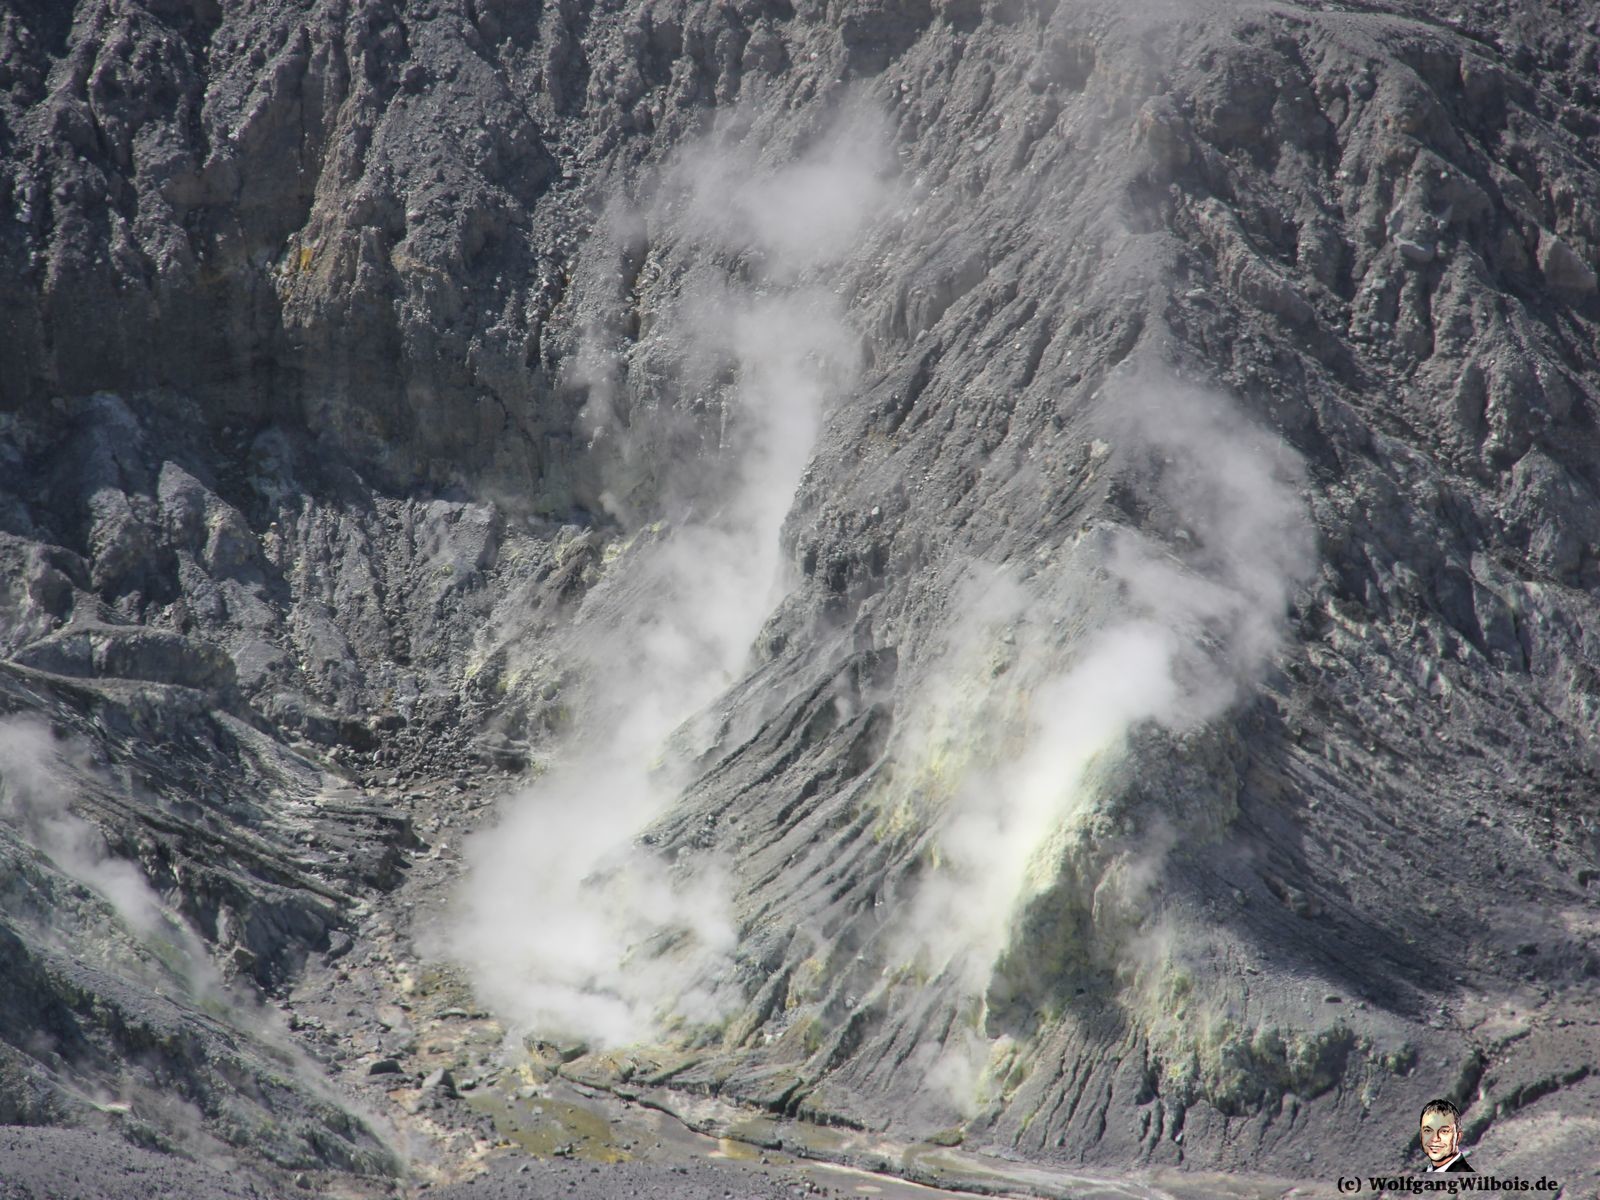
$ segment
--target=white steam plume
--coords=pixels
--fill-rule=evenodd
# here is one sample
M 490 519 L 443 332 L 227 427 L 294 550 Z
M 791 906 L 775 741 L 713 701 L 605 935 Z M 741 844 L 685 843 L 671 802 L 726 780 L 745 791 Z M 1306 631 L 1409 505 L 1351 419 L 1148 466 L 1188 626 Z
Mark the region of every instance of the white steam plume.
M 137 866 L 111 855 L 99 830 L 69 810 L 69 793 L 62 781 L 61 751 L 45 722 L 24 715 L 0 719 L 0 819 L 46 856 L 65 874 L 103 897 L 136 935 L 149 936 L 162 925 L 162 906 Z
M 1178 524 L 1170 533 L 1178 552 L 1126 527 L 1100 527 L 1064 549 L 1056 579 L 1001 586 L 983 580 L 986 608 L 967 614 L 969 647 L 1009 640 L 1015 664 L 974 710 L 962 713 L 958 681 L 946 678 L 939 689 L 945 708 L 925 714 L 921 735 L 908 740 L 905 758 L 950 758 L 949 747 L 965 717 L 1009 727 L 1012 743 L 963 760 L 955 780 L 944 780 L 945 806 L 937 816 L 933 862 L 891 945 L 928 975 L 951 974 L 969 995 L 982 995 L 1013 936 L 1023 908 L 1056 880 L 1077 833 L 1096 805 L 1092 775 L 1143 724 L 1181 732 L 1218 715 L 1257 677 L 1280 645 L 1289 596 L 1314 568 L 1314 536 L 1298 491 L 1303 471 L 1291 449 L 1251 424 L 1227 400 L 1147 368 L 1126 374 L 1106 389 L 1102 432 L 1115 439 L 1120 468 L 1143 480 L 1155 508 Z M 1075 646 L 1065 671 L 1040 665 L 1060 661 L 1061 637 L 1048 618 L 1083 605 L 1098 578 L 1116 593 L 1091 602 L 1103 613 L 1121 612 Z M 1108 902 L 1147 890 L 1154 864 L 1129 863 L 1098 883 Z M 957 659 L 946 674 L 971 674 Z
M 35 717 L 21 715 L 0 719 L 0 822 L 11 827 L 22 841 L 46 856 L 61 873 L 91 889 L 108 903 L 136 939 L 152 946 L 177 949 L 178 963 L 161 956 L 167 966 L 175 966 L 192 996 L 217 999 L 223 988 L 200 937 L 184 921 L 165 907 L 137 865 L 111 853 L 99 829 L 70 810 L 70 765 L 83 757 L 81 746 L 55 740 L 47 724 Z
M 665 346 L 683 394 L 646 396 L 657 411 L 695 400 L 697 382 L 732 379 L 731 386 L 706 385 L 726 420 L 716 451 L 693 462 L 654 462 L 661 496 L 691 495 L 695 507 L 638 515 L 665 519 L 636 531 L 574 621 L 587 687 L 583 726 L 556 766 L 505 806 L 499 823 L 467 844 L 468 870 L 441 949 L 469 966 L 481 995 L 504 1017 L 532 1031 L 611 1045 L 657 1037 L 672 1021 L 714 1022 L 736 1001 L 717 989 L 735 939 L 722 867 L 705 856 L 669 862 L 636 840 L 671 804 L 676 783 L 662 762 L 664 742 L 736 679 L 781 587 L 780 529 L 814 444 L 826 400 L 850 387 L 860 349 L 835 295 L 808 277 L 855 245 L 889 196 L 878 167 L 887 157 L 871 121 L 843 120 L 798 161 L 767 167 L 737 128 L 687 150 L 666 171 L 654 201 L 630 223 L 692 258 L 673 304 L 652 316 L 649 339 Z M 591 342 L 584 367 L 591 383 L 590 418 L 623 444 L 625 465 L 664 453 L 648 422 L 618 415 L 617 364 Z M 612 506 L 622 520 L 633 518 L 631 497 Z M 740 260 L 741 276 L 715 265 Z
M 159 977 L 142 981 L 170 999 L 177 990 L 212 1019 L 220 1017 L 270 1050 L 275 1077 L 287 1066 L 302 1089 L 332 1109 L 355 1114 L 386 1148 L 394 1152 L 393 1134 L 382 1121 L 330 1087 L 324 1074 L 289 1032 L 280 1014 L 246 990 L 228 987 L 212 962 L 205 942 L 183 917 L 165 904 L 136 864 L 113 854 L 99 828 L 70 809 L 76 781 L 96 774 L 83 743 L 55 737 L 46 722 L 29 714 L 0 718 L 0 825 L 50 861 L 57 870 L 105 899 L 137 945 L 150 954 L 144 965 L 158 964 Z M 94 1102 L 132 1104 L 140 1119 L 152 1122 L 193 1156 L 228 1170 L 233 1156 L 205 1126 L 197 1109 L 181 1098 L 136 1085 L 129 1079 L 121 1091 L 98 1093 Z M 65 950 L 78 960 L 118 952 L 117 943 L 102 944 L 76 927 Z M 109 965 L 121 973 L 135 963 L 127 957 L 114 957 Z

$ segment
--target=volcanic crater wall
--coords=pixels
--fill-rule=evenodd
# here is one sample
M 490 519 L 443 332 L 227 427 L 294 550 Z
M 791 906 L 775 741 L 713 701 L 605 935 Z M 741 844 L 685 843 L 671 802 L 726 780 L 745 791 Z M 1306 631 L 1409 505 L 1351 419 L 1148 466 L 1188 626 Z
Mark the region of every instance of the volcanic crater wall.
M 475 754 L 519 768 L 595 733 L 591 646 L 651 604 L 652 544 L 718 520 L 740 529 L 741 396 L 752 360 L 675 318 L 708 271 L 748 302 L 782 288 L 828 290 L 853 344 L 835 353 L 810 457 L 775 537 L 787 575 L 756 638 L 703 709 L 646 846 L 720 860 L 731 948 L 712 961 L 718 1017 L 637 1052 L 624 1074 L 820 1117 L 1080 1162 L 1301 1167 L 1403 1142 L 1419 1103 L 1442 1091 L 1473 1104 L 1472 1136 L 1511 1163 L 1543 1120 L 1593 1109 L 1593 1082 L 1559 1067 L 1593 1048 L 1596 645 L 1597 38 L 1578 5 L 1373 5 L 939 4 L 81 3 L 70 9 L 18 0 L 0 12 L 3 434 L 0 439 L 6 710 L 42 713 L 143 778 L 170 809 L 89 805 L 91 818 L 240 970 L 267 986 L 331 942 L 348 889 L 386 887 L 404 821 L 324 795 L 354 782 L 388 797 L 401 771 L 448 775 Z M 1164 630 L 1180 682 L 1227 676 L 1206 705 L 1134 708 L 1077 770 L 981 980 L 908 951 L 894 920 L 963 868 L 945 817 L 1022 787 L 1004 765 L 1069 739 L 1095 703 L 1053 726 L 1039 698 L 1091 657 L 1097 633 L 1187 595 Z M 841 139 L 840 111 L 874 125 L 862 224 L 839 254 L 784 259 L 785 243 L 662 208 L 698 145 L 761 180 Z M 1315 548 L 1271 562 L 1264 590 L 1174 479 L 1189 469 L 1226 496 L 1241 445 L 1266 461 Z M 8 1114 L 61 1117 L 28 1097 L 50 1076 L 113 1070 L 92 1037 L 58 1061 L 28 1043 L 9 1023 Z M 229 879 L 201 835 L 234 825 L 264 842 Z M 1237 640 L 1229 594 L 1271 599 L 1258 640 Z M 38 968 L 69 1009 L 115 986 Z M 1209 405 L 1226 415 L 1181 446 L 1156 437 Z M 258 740 L 260 764 L 226 789 L 210 775 Z M 357 1132 L 295 1152 L 354 1163 Z M 56 961 L 12 936 L 16 962 Z

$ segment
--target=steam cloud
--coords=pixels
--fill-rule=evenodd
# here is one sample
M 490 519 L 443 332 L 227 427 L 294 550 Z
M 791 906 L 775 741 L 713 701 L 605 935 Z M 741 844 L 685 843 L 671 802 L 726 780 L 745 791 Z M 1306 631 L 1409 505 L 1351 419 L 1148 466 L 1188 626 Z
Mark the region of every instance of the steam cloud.
M 223 1003 L 225 991 L 201 939 L 187 923 L 167 909 L 136 865 L 111 853 L 99 829 L 71 811 L 68 779 L 83 750 L 70 742 L 57 742 L 44 722 L 28 715 L 0 719 L 0 822 L 11 827 L 22 841 L 48 857 L 59 871 L 103 897 L 137 940 L 176 949 L 179 957 L 176 963 L 162 955 L 163 964 L 177 967 L 190 994 Z
M 924 974 L 954 978 L 969 996 L 983 996 L 1027 904 L 1057 879 L 1080 824 L 1094 812 L 1096 773 L 1142 724 L 1182 732 L 1220 714 L 1260 673 L 1279 646 L 1288 598 L 1315 568 L 1314 534 L 1298 492 L 1303 468 L 1291 449 L 1253 425 L 1223 397 L 1176 381 L 1157 367 L 1122 374 L 1104 393 L 1100 432 L 1117 444 L 1112 464 L 1150 493 L 1153 521 L 1175 523 L 1167 532 L 1176 551 L 1128 527 L 1100 526 L 1065 548 L 1054 579 L 1021 583 L 1002 574 L 975 582 L 984 601 L 970 607 L 936 694 L 950 698 L 925 711 L 901 758 L 947 762 L 962 730 L 969 745 L 974 721 L 1019 732 L 941 782 L 945 795 L 932 844 L 932 867 L 890 939 L 901 961 L 916 962 Z M 1125 862 L 1097 882 L 1096 902 L 1132 904 L 1148 889 L 1156 862 Z M 990 1049 L 966 1037 L 936 1064 L 930 1076 L 971 1088 Z M 1003 681 L 984 680 L 978 702 L 962 695 L 960 680 L 973 678 L 974 658 L 1001 641 L 1011 646 Z M 1073 616 L 1090 630 L 1061 671 L 1062 624 Z M 1085 603 L 1103 610 L 1085 618 Z
M 99 894 L 113 907 L 130 929 L 141 935 L 152 935 L 162 924 L 162 906 L 135 865 L 111 855 L 98 829 L 69 810 L 69 794 L 61 779 L 61 753 L 47 725 L 35 718 L 20 716 L 0 720 L 0 819 L 52 860 L 63 873 Z
M 21 715 L 0 719 L 0 827 L 8 827 L 17 839 L 48 858 L 57 870 L 104 898 L 143 949 L 152 951 L 159 978 L 142 980 L 166 995 L 174 982 L 213 1018 L 219 1017 L 271 1049 L 275 1073 L 288 1066 L 299 1086 L 332 1109 L 355 1113 L 381 1141 L 388 1135 L 384 1123 L 329 1087 L 323 1072 L 290 1035 L 279 1014 L 246 991 L 230 988 L 217 972 L 203 940 L 183 918 L 164 905 L 136 864 L 113 855 L 98 827 L 71 811 L 74 779 L 94 772 L 82 744 L 54 737 L 48 725 L 36 717 Z M 146 1088 L 101 1093 L 101 1102 L 128 1104 L 131 1097 L 141 1120 L 153 1122 L 190 1154 L 224 1170 L 232 1167 L 233 1157 L 207 1128 L 198 1108 L 180 1096 Z M 93 948 L 77 943 L 69 948 L 75 957 L 92 958 Z M 114 962 L 123 971 L 135 962 L 125 957 Z
M 815 440 L 826 398 L 851 386 L 857 351 L 837 299 L 815 273 L 853 248 L 892 198 L 877 165 L 888 158 L 870 122 L 854 121 L 787 166 L 764 168 L 735 129 L 678 155 L 647 207 L 612 211 L 614 237 L 692 250 L 670 299 L 634 343 L 594 330 L 580 365 L 591 392 L 586 418 L 619 467 L 608 505 L 632 535 L 574 620 L 588 686 L 582 736 L 556 765 L 506 807 L 498 825 L 467 844 L 468 871 L 440 948 L 468 966 L 484 999 L 522 1028 L 609 1046 L 659 1037 L 672 1022 L 718 1020 L 742 999 L 724 987 L 735 938 L 723 864 L 705 855 L 669 862 L 639 842 L 682 785 L 664 748 L 699 751 L 692 719 L 736 678 L 780 587 L 779 530 Z M 1220 397 L 1149 368 L 1126 371 L 1104 390 L 1097 432 L 1115 446 L 1114 468 L 1145 486 L 1166 527 L 1161 538 L 1105 523 L 1060 549 L 1055 579 L 975 576 L 952 653 L 897 738 L 897 762 L 942 762 L 925 794 L 901 798 L 933 826 L 930 869 L 885 934 L 894 958 L 982 997 L 1028 903 L 1056 880 L 1079 823 L 1094 812 L 1092 774 L 1143 724 L 1180 732 L 1219 714 L 1255 679 L 1279 645 L 1287 597 L 1314 565 L 1313 535 L 1298 494 L 1299 459 Z M 954 1030 L 928 1077 L 969 1093 L 990 1045 L 969 1030 Z M 725 421 L 711 453 L 689 461 L 661 461 L 690 407 L 710 405 Z M 1148 885 L 1153 867 L 1131 864 L 1113 884 L 1129 897 Z M 977 727 L 1006 731 L 976 755 L 955 750 Z M 1010 645 L 1004 682 L 981 662 L 1000 638 Z M 929 773 L 907 768 L 899 777 L 930 783 Z M 1071 644 L 1061 625 L 1092 630 Z
M 663 743 L 694 738 L 688 722 L 736 678 L 782 584 L 779 531 L 815 442 L 826 399 L 849 388 L 860 352 L 835 295 L 810 277 L 857 243 L 890 196 L 879 166 L 888 156 L 872 120 L 847 115 L 812 150 L 779 167 L 760 163 L 755 139 L 734 126 L 677 156 L 644 211 L 620 209 L 611 214 L 618 237 L 640 239 L 644 232 L 688 259 L 672 302 L 656 314 L 639 350 L 675 365 L 666 382 L 630 399 L 619 388 L 620 363 L 597 333 L 582 363 L 590 389 L 589 418 L 599 439 L 611 439 L 622 471 L 653 471 L 664 513 L 643 512 L 624 479 L 608 498 L 613 514 L 633 533 L 574 621 L 587 681 L 585 728 L 591 734 L 505 809 L 498 826 L 468 843 L 466 880 L 449 923 L 447 952 L 470 967 L 482 996 L 507 1018 L 537 1032 L 610 1045 L 656 1037 L 670 1020 L 707 1021 L 724 1015 L 735 998 L 717 988 L 735 939 L 722 865 L 706 856 L 669 862 L 637 841 L 668 806 L 678 785 Z M 694 404 L 721 409 L 722 430 L 708 461 L 664 461 L 664 426 Z

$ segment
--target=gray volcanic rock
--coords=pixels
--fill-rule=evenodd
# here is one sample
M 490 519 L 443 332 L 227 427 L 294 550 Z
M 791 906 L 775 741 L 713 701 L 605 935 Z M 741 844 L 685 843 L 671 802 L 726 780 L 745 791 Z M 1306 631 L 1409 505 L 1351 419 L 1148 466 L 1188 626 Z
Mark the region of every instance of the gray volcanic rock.
M 1568 237 L 1595 261 L 1593 148 L 1539 83 L 1594 55 L 1594 36 L 1555 19 L 1511 53 L 1473 26 L 1252 5 L 1109 14 L 1064 4 L 1047 17 L 931 25 L 873 85 L 891 97 L 920 216 L 854 259 L 839 281 L 870 333 L 862 394 L 834 412 L 785 528 L 804 580 L 761 636 L 768 655 L 728 707 L 728 739 L 700 761 L 705 773 L 652 838 L 680 853 L 710 844 L 739 863 L 737 975 L 750 1001 L 719 1044 L 659 1063 L 659 1078 L 802 1114 L 921 1132 L 956 1114 L 918 1111 L 905 1082 L 974 1028 L 996 1045 L 990 1103 L 965 1128 L 984 1144 L 1094 1162 L 1293 1163 L 1328 1171 L 1383 1144 L 1403 1156 L 1410 1115 L 1437 1092 L 1474 1102 L 1472 1133 L 1516 1165 L 1519 1099 L 1496 1073 L 1528 1062 L 1493 1013 L 1535 1007 L 1551 1045 L 1588 1054 L 1594 965 L 1588 932 L 1596 846 L 1587 685 L 1577 679 L 1595 617 L 1587 563 L 1594 317 L 1581 287 L 1540 288 L 1539 244 Z M 917 985 L 889 937 L 934 852 L 926 817 L 941 782 L 917 773 L 917 698 L 939 682 L 938 634 L 972 561 L 1070 574 L 1065 545 L 1106 517 L 1141 524 L 1183 553 L 1184 531 L 1123 463 L 1100 470 L 1093 449 L 1116 365 L 1152 350 L 1231 393 L 1304 456 L 1322 568 L 1292 600 L 1296 648 L 1254 701 L 1205 733 L 1138 741 L 1057 882 L 1034 900 L 978 1011 L 950 978 Z M 1070 582 L 1043 584 L 1032 602 L 1048 616 L 1094 603 Z M 980 706 L 953 749 L 977 758 L 998 752 Z M 1116 880 L 1149 872 L 1160 841 L 1156 888 L 1115 905 Z M 1546 1084 L 1583 1112 L 1594 1102 L 1582 1073 Z M 1074 637 L 1033 635 L 1029 653 L 1070 655 Z M 756 136 L 781 140 L 781 108 L 754 116 Z M 1162 927 L 1177 949 L 1147 960 Z M 1019 659 L 999 644 L 997 673 Z
M 0 1155 L 4 1156 L 6 1171 L 0 1182 L 0 1195 L 9 1200 L 34 1200 L 45 1195 L 70 1200 L 136 1200 L 153 1195 L 198 1200 L 259 1200 L 267 1195 L 255 1182 L 233 1178 L 226 1170 L 131 1147 L 117 1137 L 62 1129 L 0 1128 Z
M 193 4 L 88 0 L 0 12 L 0 706 L 33 754 L 4 762 L 0 1119 L 123 1126 L 154 1146 L 216 1139 L 288 1169 L 387 1170 L 380 1142 L 313 1085 L 280 1079 L 271 1031 L 214 1013 L 192 967 L 278 993 L 347 952 L 364 913 L 388 910 L 415 842 L 406 787 L 462 797 L 487 769 L 521 772 L 625 732 L 602 650 L 634 666 L 677 649 L 670 619 L 734 533 L 779 543 L 784 590 L 646 772 L 672 793 L 640 841 L 669 880 L 719 858 L 735 940 L 710 979 L 726 1008 L 627 1050 L 568 1054 L 560 1071 L 602 1086 L 709 1094 L 775 1113 L 1039 1161 L 1319 1174 L 1406 1162 L 1420 1104 L 1442 1093 L 1465 1105 L 1475 1161 L 1594 1185 L 1592 1156 L 1549 1131 L 1596 1116 L 1595 919 L 1600 504 L 1595 462 L 1600 36 L 1579 4 L 1013 3 L 519 5 L 488 0 Z M 1140 614 L 1161 627 L 1171 694 L 1069 755 L 1136 672 L 1121 659 L 1086 704 L 1069 699 L 1074 672 Z M 1074 798 L 1006 873 L 994 865 L 1037 778 Z M 818 425 L 758 427 L 747 398 L 764 389 Z M 785 447 L 804 468 L 767 521 Z M 542 840 L 526 856 L 543 867 L 577 851 Z M 684 951 L 674 930 L 631 964 Z M 986 916 L 985 874 L 1014 886 Z

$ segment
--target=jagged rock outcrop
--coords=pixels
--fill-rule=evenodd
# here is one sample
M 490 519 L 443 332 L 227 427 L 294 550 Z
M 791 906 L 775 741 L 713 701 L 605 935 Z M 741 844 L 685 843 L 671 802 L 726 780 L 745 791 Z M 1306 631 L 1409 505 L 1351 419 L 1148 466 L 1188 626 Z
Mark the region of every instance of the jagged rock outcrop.
M 349 924 L 355 892 L 381 907 L 410 835 L 394 798 L 401 782 L 539 765 L 608 716 L 594 645 L 646 640 L 696 570 L 662 565 L 695 529 L 770 532 L 789 585 L 678 744 L 686 773 L 645 844 L 668 859 L 720 854 L 738 938 L 717 982 L 735 999 L 718 1020 L 571 1069 L 1045 1160 L 1313 1173 L 1405 1150 L 1415 1111 L 1436 1093 L 1469 1103 L 1469 1137 L 1508 1171 L 1551 1161 L 1528 1130 L 1594 1110 L 1594 995 L 1597 488 L 1593 456 L 1600 245 L 1600 37 L 1580 6 L 1014 3 L 521 5 L 485 0 L 206 4 L 88 0 L 0 13 L 1 276 L 0 645 L 5 711 L 38 713 L 101 757 L 74 806 L 238 975 L 276 987 Z M 1175 664 L 1188 715 L 1138 708 L 1091 762 L 978 985 L 903 923 L 962 868 L 950 815 L 1090 712 L 1050 725 L 1045 702 L 1128 612 L 1161 612 L 1174 594 Z M 70 871 L 6 907 L 7 977 L 5 1119 L 69 1120 L 63 1080 L 110 1082 L 139 1037 L 109 1020 L 66 1052 L 31 1048 L 26 1004 L 121 992 L 146 952 L 119 941 L 90 979 L 18 915 L 69 907 Z M 229 1135 L 215 1031 L 180 1038 L 208 1130 Z M 789 443 L 804 459 L 782 526 L 745 518 Z M 353 1127 L 277 1161 L 372 1167 Z M 747 396 L 763 389 L 816 418 L 815 430 L 754 421 Z M 1259 464 L 1263 527 L 1231 491 Z M 8 833 L 17 878 L 50 871 Z M 135 802 L 108 800 L 113 771 L 133 771 Z M 150 984 L 121 1010 L 156 1012 Z

